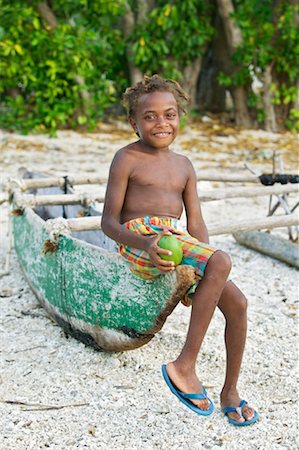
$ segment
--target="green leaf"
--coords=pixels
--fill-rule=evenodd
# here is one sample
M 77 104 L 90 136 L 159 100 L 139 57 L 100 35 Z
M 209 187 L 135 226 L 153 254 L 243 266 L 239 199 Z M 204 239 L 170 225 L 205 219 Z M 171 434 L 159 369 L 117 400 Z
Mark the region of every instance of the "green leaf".
M 87 123 L 87 117 L 83 115 L 79 115 L 78 118 L 78 123 L 81 125 L 83 125 Z

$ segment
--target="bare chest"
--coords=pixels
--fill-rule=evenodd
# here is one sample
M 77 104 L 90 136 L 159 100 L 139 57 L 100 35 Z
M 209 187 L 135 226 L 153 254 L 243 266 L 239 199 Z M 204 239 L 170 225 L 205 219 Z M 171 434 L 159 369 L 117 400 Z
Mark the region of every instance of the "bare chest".
M 132 170 L 129 182 L 129 185 L 136 187 L 138 186 L 143 187 L 161 188 L 166 191 L 174 191 L 181 192 L 184 190 L 187 180 L 187 172 L 185 167 L 176 160 L 166 159 L 155 161 L 149 160 L 145 158 L 144 160 L 137 163 Z

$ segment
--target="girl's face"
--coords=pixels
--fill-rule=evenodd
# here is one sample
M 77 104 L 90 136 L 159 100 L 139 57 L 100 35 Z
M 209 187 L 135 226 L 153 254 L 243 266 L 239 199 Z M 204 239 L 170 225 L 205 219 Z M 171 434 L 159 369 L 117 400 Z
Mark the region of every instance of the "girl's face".
M 135 117 L 130 119 L 130 123 L 142 142 L 156 149 L 168 149 L 168 147 L 174 140 L 177 135 L 179 126 L 179 115 L 178 106 L 174 96 L 171 92 L 164 91 L 160 92 L 158 91 L 142 95 L 139 99 L 135 113 Z

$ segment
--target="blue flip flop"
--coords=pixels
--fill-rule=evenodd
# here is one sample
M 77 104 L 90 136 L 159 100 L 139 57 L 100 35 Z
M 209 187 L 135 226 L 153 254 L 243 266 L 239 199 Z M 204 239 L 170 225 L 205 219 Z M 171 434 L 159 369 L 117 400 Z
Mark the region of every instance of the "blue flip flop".
M 238 413 L 240 417 L 244 417 L 242 413 L 242 407 L 248 403 L 244 400 L 241 400 L 241 401 L 238 407 L 226 407 L 222 408 L 222 412 L 227 416 L 229 423 L 230 423 L 236 426 L 246 426 L 254 423 L 258 421 L 259 419 L 259 415 L 255 410 L 254 412 L 254 416 L 253 418 L 249 420 L 245 420 L 244 422 L 239 422 L 235 420 L 228 416 L 228 413 L 232 412 L 236 412 Z
M 168 386 L 173 394 L 184 404 L 189 408 L 196 413 L 200 415 L 207 416 L 211 414 L 214 409 L 214 405 L 212 401 L 207 397 L 207 393 L 205 388 L 203 386 L 203 393 L 199 393 L 191 394 L 184 393 L 177 389 L 170 379 L 167 373 L 165 363 L 162 366 L 162 373 L 165 381 Z M 205 410 L 201 409 L 192 403 L 191 399 L 196 400 L 208 399 L 210 404 L 209 409 Z

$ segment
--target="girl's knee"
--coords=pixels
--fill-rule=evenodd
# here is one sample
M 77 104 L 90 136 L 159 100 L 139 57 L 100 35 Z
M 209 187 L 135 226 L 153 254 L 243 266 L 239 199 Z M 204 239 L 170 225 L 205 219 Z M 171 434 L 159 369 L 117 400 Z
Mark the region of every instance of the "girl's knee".
M 235 309 L 237 310 L 238 314 L 242 315 L 246 314 L 247 310 L 247 299 L 243 293 L 241 291 L 235 298 Z
M 230 272 L 232 267 L 232 264 L 230 256 L 226 253 L 221 250 L 217 250 L 211 257 L 209 263 L 210 264 L 220 273 L 226 274 L 227 277 Z

